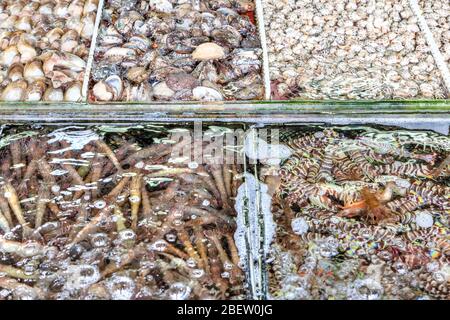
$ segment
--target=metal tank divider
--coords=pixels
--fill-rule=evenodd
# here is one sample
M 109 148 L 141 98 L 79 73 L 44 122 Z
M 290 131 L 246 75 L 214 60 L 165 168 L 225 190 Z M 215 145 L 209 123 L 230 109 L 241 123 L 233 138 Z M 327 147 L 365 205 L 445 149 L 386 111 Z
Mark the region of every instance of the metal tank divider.
M 91 41 L 91 45 L 86 66 L 83 82 L 82 91 L 82 98 L 84 102 L 87 102 L 88 96 L 90 76 L 95 52 L 98 34 L 103 12 L 104 0 L 99 0 L 93 34 Z

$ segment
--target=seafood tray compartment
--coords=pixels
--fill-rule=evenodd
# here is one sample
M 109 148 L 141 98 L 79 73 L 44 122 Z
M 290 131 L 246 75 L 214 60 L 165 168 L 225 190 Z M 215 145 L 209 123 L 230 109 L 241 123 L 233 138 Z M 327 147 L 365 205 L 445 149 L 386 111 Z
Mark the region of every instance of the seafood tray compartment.
M 248 272 L 242 268 L 247 258 L 239 244 L 246 240 L 234 233 L 237 227 L 234 200 L 238 192 L 243 193 L 242 186 L 245 163 L 218 165 L 211 161 L 197 162 L 186 156 L 196 150 L 190 142 L 192 131 L 189 124 L 179 127 L 148 124 L 144 126 L 127 127 L 99 126 L 2 125 L 0 133 L 0 299 L 241 299 L 249 297 Z M 220 136 L 225 131 L 213 126 L 204 130 L 205 135 Z M 203 141 L 203 147 L 208 148 L 209 144 Z
M 279 152 L 279 165 L 275 162 L 259 161 L 258 176 L 266 185 L 259 198 L 269 198 L 262 207 L 270 207 L 274 218 L 264 225 L 270 248 L 266 252 L 264 269 L 268 278 L 266 291 L 268 299 L 449 299 L 450 265 L 449 215 L 450 203 L 450 138 L 433 132 L 408 130 L 386 127 L 344 127 L 307 126 L 301 127 L 270 127 L 279 131 L 280 143 L 272 147 Z
M 91 42 L 94 33 L 96 16 L 98 5 L 98 0 L 82 0 L 68 1 L 36 0 L 26 1 L 0 0 L 0 101 L 12 102 L 17 101 L 23 101 L 34 103 L 39 101 L 58 102 L 79 102 L 86 99 L 83 88 Z
M 256 24 L 254 2 L 250 0 L 212 1 L 127 0 L 128 1 L 106 1 L 102 13 L 102 20 L 99 27 L 90 80 L 89 102 L 131 101 L 149 102 L 154 101 L 212 101 L 235 100 L 256 100 L 264 98 L 264 86 L 262 74 L 262 51 Z
M 273 100 L 390 100 L 447 99 L 450 88 L 450 74 L 448 70 L 450 9 L 448 11 L 448 1 L 420 1 L 416 11 L 412 0 L 392 1 L 388 0 L 374 1 L 262 0 L 264 12 L 265 27 L 271 83 L 271 95 Z M 426 23 L 433 34 L 427 38 Z M 422 23 L 421 16 L 426 22 Z

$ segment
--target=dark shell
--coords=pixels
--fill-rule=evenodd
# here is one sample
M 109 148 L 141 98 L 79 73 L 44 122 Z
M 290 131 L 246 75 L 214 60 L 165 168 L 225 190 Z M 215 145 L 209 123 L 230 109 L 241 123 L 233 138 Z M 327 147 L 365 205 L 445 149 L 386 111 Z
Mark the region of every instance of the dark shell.
M 167 86 L 171 89 L 175 91 L 179 91 L 185 89 L 187 89 L 191 90 L 198 85 L 198 81 L 192 75 L 182 72 L 178 72 L 180 73 L 172 73 L 167 76 L 166 80 Z

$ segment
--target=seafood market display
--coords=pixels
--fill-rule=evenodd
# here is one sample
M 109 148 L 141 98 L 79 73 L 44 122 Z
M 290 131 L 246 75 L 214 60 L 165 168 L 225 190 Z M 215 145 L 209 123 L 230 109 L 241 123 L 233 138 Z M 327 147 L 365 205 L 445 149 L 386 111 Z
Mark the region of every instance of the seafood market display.
M 0 0 L 0 101 L 82 101 L 82 84 L 93 33 L 98 0 L 74 0 L 70 1 L 62 0 Z
M 63 128 L 7 126 L 2 128 L 0 143 L 0 299 L 234 299 L 245 298 L 245 273 L 241 266 L 233 234 L 236 227 L 233 201 L 242 179 L 240 166 L 208 164 L 181 161 L 174 152 L 181 142 L 172 138 L 171 132 L 189 132 L 190 129 L 154 127 L 125 128 L 72 126 Z M 183 144 L 184 151 L 191 146 Z
M 450 138 L 429 132 L 365 128 L 333 127 L 309 127 L 296 130 L 286 129 L 280 136 L 293 153 L 277 168 L 266 165 L 261 167 L 260 175 L 273 195 L 272 208 L 277 231 L 270 250 L 268 263 L 269 275 L 269 298 L 280 299 L 450 299 L 450 228 L 449 224 L 450 196 Z
M 448 93 L 441 74 L 410 5 L 408 0 L 352 0 L 338 1 L 316 0 L 262 0 L 268 45 L 272 98 L 276 100 L 296 99 L 379 99 L 411 99 L 416 98 L 439 99 L 448 98 Z M 435 41 L 439 43 L 441 52 L 448 61 L 448 49 L 449 18 L 448 1 L 422 1 L 424 14 L 435 36 Z
M 262 52 L 255 23 L 253 0 L 192 1 L 170 0 L 125 0 L 121 1 L 111 0 L 105 2 L 96 48 L 91 78 L 90 101 L 169 101 L 185 100 L 204 101 L 239 100 L 263 99 L 264 89 L 261 73 L 261 58 Z

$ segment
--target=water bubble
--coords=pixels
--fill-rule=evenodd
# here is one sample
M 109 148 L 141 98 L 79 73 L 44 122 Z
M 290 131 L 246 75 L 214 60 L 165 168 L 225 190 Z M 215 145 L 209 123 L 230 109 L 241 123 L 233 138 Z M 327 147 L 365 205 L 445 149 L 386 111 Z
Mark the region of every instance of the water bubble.
M 187 266 L 191 268 L 195 268 L 197 264 L 195 260 L 191 258 L 189 258 L 186 262 Z
M 233 264 L 228 261 L 225 261 L 223 265 L 225 271 L 226 270 L 232 270 L 233 266 Z
M 188 299 L 191 293 L 191 288 L 185 284 L 180 282 L 177 282 L 170 285 L 166 292 L 168 296 L 171 300 L 184 300 Z
M 230 273 L 226 271 L 222 273 L 221 272 L 221 277 L 226 279 L 230 278 Z
M 351 299 L 360 300 L 375 300 L 380 299 L 383 293 L 383 288 L 380 283 L 370 278 L 357 280 L 354 283 L 350 288 L 348 295 Z
M 91 243 L 93 247 L 98 247 L 96 248 L 105 247 L 109 245 L 109 238 L 107 234 L 105 233 L 96 233 L 91 236 Z
M 98 209 L 102 209 L 106 207 L 106 202 L 102 200 L 99 200 L 94 203 L 94 207 Z
M 192 272 L 192 277 L 195 278 L 201 278 L 205 273 L 206 272 L 202 269 L 194 269 Z
M 130 300 L 134 294 L 134 291 L 136 286 L 134 282 L 130 277 L 113 275 L 107 282 L 107 286 L 110 292 L 112 300 Z
M 100 272 L 97 266 L 93 265 L 71 265 L 66 268 L 65 274 L 67 275 L 67 280 L 64 286 L 64 288 L 70 291 L 75 290 L 86 288 L 91 285 L 97 282 L 100 278 Z
M 133 242 L 136 238 L 136 233 L 131 229 L 125 229 L 121 231 L 120 230 L 118 237 L 121 242 L 133 240 Z
M 36 265 L 31 261 L 27 263 L 23 266 L 23 268 L 24 274 L 30 276 L 34 274 L 36 270 Z
M 178 237 L 174 234 L 169 233 L 165 235 L 165 237 L 168 242 L 172 242 L 172 243 L 176 241 L 177 238 Z
M 159 240 L 150 245 L 150 249 L 156 251 L 162 252 L 166 250 L 167 246 L 167 244 L 166 242 L 162 240 Z
M 206 199 L 204 201 L 203 199 L 202 206 L 204 206 L 206 207 L 210 205 L 210 201 Z

